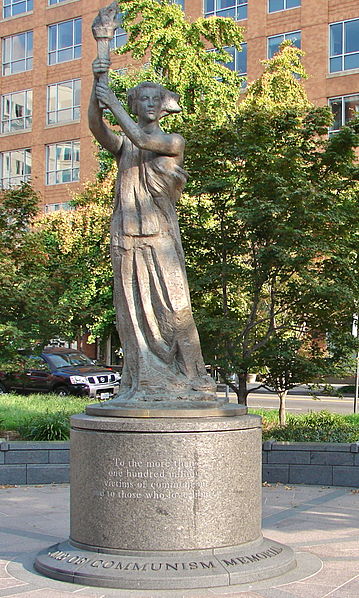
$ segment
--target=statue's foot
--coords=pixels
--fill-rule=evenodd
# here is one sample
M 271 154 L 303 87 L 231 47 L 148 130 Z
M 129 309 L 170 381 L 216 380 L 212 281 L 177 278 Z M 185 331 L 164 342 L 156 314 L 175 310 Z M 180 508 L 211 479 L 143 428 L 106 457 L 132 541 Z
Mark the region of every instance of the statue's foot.
M 204 392 L 215 393 L 216 391 L 217 386 L 215 382 L 210 376 L 206 375 L 202 376 L 199 376 L 193 379 L 192 378 L 191 385 L 192 389 L 196 391 L 200 391 Z
M 125 402 L 129 402 L 138 400 L 136 396 L 136 394 L 138 394 L 135 389 L 131 388 L 127 388 L 120 390 L 118 394 L 114 396 L 114 398 L 107 401 L 106 400 L 106 405 L 117 405 L 121 404 Z
M 222 403 L 223 401 L 216 394 L 216 384 L 213 379 L 206 375 L 202 375 L 192 379 L 178 379 L 178 384 L 174 385 L 169 382 L 167 384 L 149 385 L 145 387 L 137 388 L 126 387 L 121 389 L 119 393 L 112 399 L 103 404 L 107 407 L 118 407 L 133 404 L 142 404 L 179 403 L 201 403 L 206 402 L 210 403 L 217 402 Z

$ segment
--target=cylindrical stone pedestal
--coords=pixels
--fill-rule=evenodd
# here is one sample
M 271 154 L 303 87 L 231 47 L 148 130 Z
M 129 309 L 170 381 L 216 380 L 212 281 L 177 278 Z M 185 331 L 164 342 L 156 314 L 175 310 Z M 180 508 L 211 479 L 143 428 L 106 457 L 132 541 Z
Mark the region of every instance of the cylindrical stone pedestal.
M 80 416 L 72 419 L 71 457 L 71 542 L 86 549 L 93 547 L 103 550 L 168 551 L 218 548 L 255 540 L 261 534 L 261 442 L 261 431 L 258 417 L 248 416 L 233 418 L 139 420 Z
M 296 566 L 293 551 L 282 545 L 263 538 L 261 532 L 261 426 L 259 416 L 172 418 L 106 417 L 79 415 L 72 418 L 71 446 L 71 527 L 70 540 L 52 548 L 37 557 L 35 568 L 49 576 L 78 583 L 121 588 L 174 588 L 223 586 L 261 580 L 280 575 Z

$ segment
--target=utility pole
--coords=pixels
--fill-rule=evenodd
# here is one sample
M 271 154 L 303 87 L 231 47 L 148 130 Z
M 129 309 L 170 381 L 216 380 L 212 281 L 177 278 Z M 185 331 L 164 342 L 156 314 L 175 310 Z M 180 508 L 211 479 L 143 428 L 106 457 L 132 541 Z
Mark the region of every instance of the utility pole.
M 358 413 L 357 412 L 358 401 L 359 391 L 359 347 L 356 352 L 356 368 L 355 385 L 355 389 L 353 409 L 354 414 Z M 357 339 L 358 341 L 359 333 L 358 318 L 358 314 L 355 314 L 353 318 L 353 334 Z

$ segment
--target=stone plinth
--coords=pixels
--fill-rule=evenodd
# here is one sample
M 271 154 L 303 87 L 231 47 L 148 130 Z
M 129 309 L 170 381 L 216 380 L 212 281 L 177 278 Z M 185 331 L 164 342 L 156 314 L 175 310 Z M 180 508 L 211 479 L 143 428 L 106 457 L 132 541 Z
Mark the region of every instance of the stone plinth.
M 261 426 L 259 416 L 174 418 L 108 417 L 79 415 L 72 418 L 71 446 L 71 530 L 69 542 L 54 546 L 37 557 L 36 568 L 48 576 L 78 583 L 111 587 L 148 589 L 222 586 L 251 582 L 278 576 L 294 567 L 296 563 L 292 549 L 261 537 Z
M 71 458 L 71 542 L 86 549 L 92 546 L 110 550 L 163 551 L 204 549 L 234 545 L 255 540 L 260 536 L 261 514 L 260 505 L 261 499 L 260 476 L 261 456 L 260 429 L 259 418 L 254 416 L 217 419 L 126 419 L 79 416 L 72 419 Z

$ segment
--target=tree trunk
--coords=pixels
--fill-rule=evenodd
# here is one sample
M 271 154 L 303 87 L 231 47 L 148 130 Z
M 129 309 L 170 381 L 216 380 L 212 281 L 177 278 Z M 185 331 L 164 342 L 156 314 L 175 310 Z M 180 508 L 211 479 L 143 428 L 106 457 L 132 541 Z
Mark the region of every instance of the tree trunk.
M 237 395 L 238 403 L 246 406 L 247 404 L 247 398 L 248 394 L 247 387 L 247 377 L 246 373 L 242 373 L 238 374 L 238 391 Z
M 285 426 L 286 422 L 286 397 L 288 392 L 286 389 L 286 391 L 278 393 L 279 399 L 279 420 L 280 426 Z

